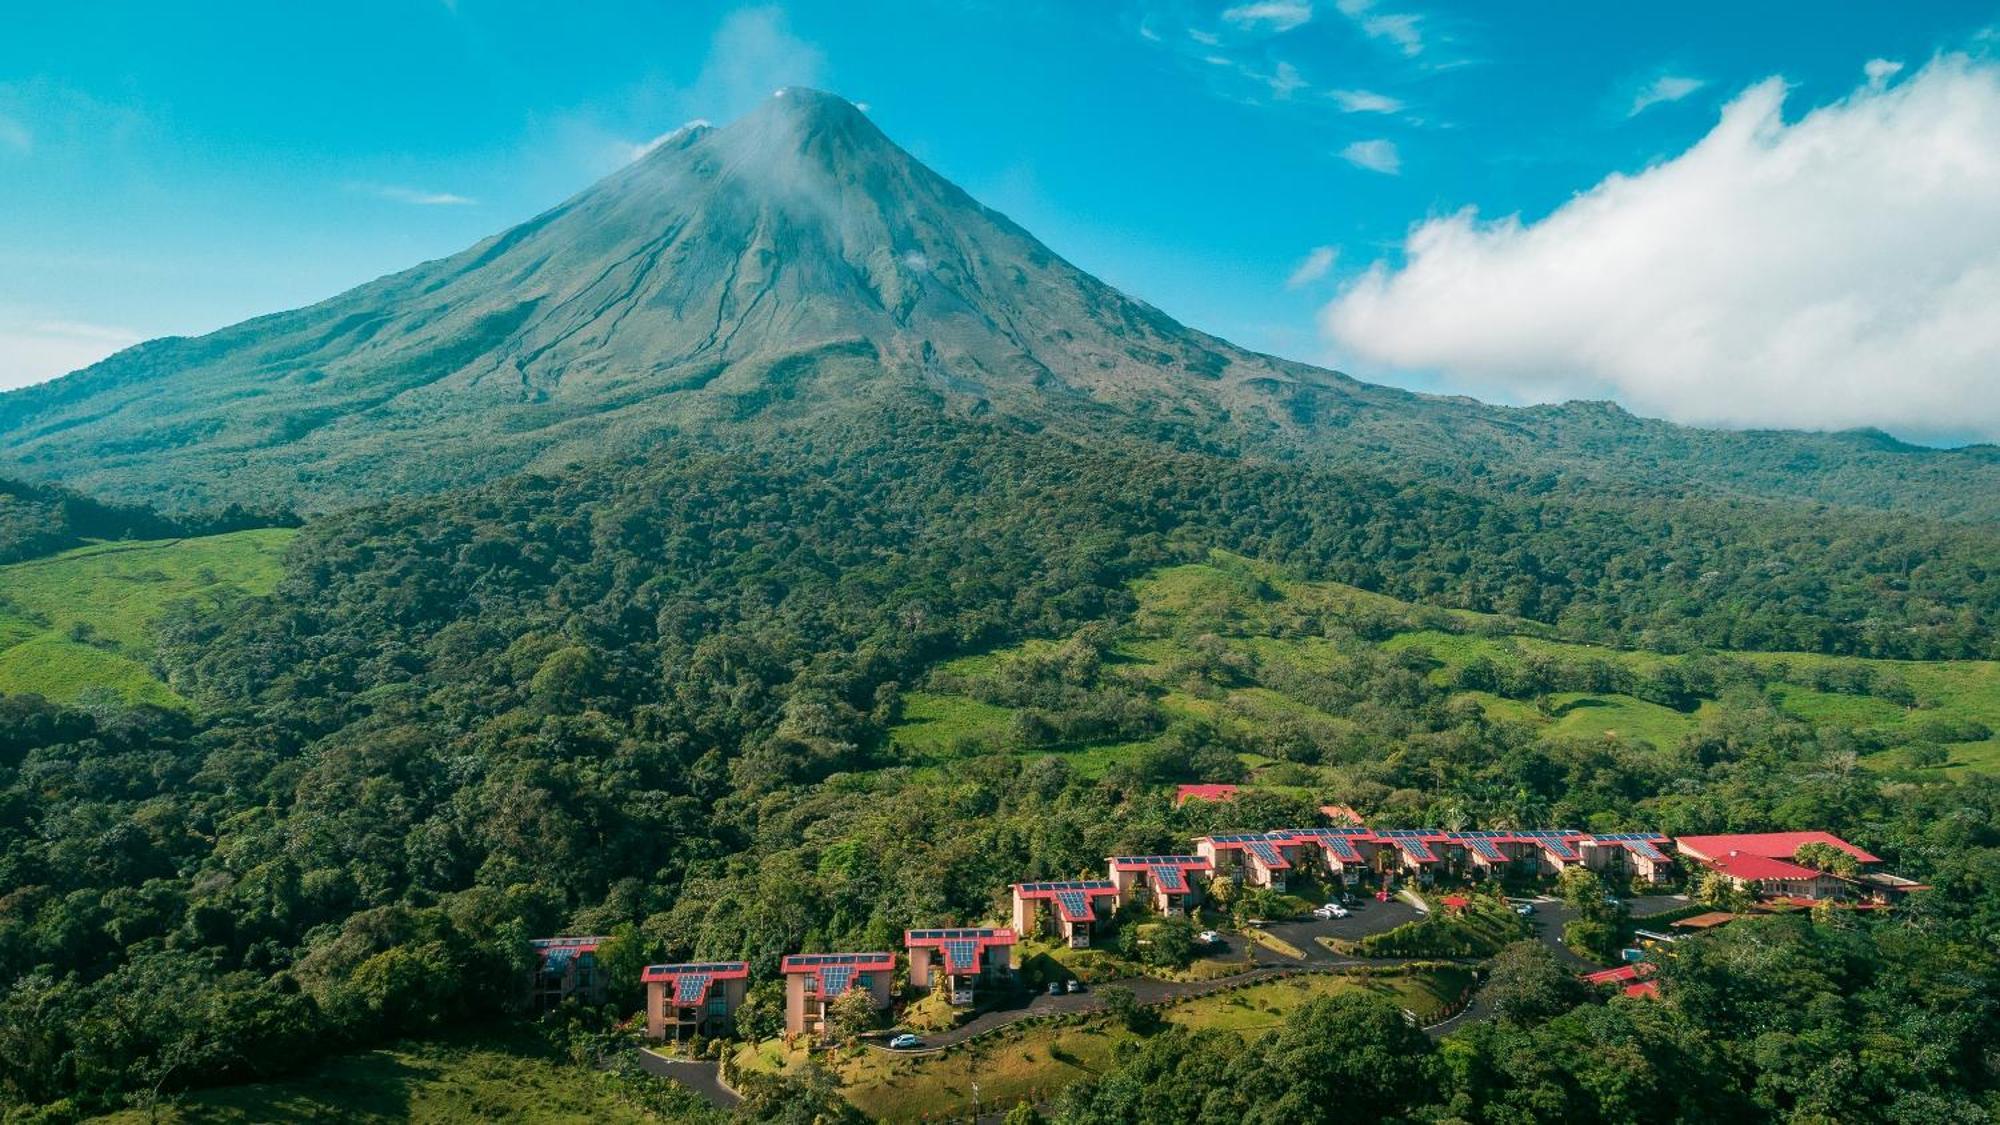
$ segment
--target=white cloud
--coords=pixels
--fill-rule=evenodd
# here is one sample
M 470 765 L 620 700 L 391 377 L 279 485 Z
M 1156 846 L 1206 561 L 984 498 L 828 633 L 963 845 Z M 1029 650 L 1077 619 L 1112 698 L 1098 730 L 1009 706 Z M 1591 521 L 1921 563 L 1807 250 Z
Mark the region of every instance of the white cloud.
M 1292 30 L 1309 22 L 1313 14 L 1311 5 L 1300 0 L 1261 0 L 1225 9 L 1221 14 L 1222 20 L 1240 28 L 1281 33 Z
M 1350 163 L 1367 170 L 1390 175 L 1399 174 L 1401 169 L 1401 157 L 1394 143 L 1385 139 L 1372 139 L 1351 143 L 1340 151 L 1339 155 Z
M 626 164 L 637 160 L 650 153 L 662 145 L 679 138 L 694 130 L 710 127 L 710 122 L 700 117 L 689 121 L 675 129 L 657 136 L 648 141 L 625 144 Z
M 782 8 L 771 6 L 736 10 L 723 20 L 710 43 L 709 52 L 692 88 L 691 102 L 727 120 L 750 109 L 774 90 L 792 86 L 817 87 L 824 84 L 825 60 L 819 49 L 791 34 Z
M 1679 101 L 1689 96 L 1706 85 L 1705 80 L 1686 76 L 1661 75 L 1636 93 L 1627 115 L 1634 116 L 1655 105 Z
M 1874 58 L 1864 64 L 1864 74 L 1871 86 L 1880 86 L 1886 84 L 1889 79 L 1904 69 L 1903 62 L 1879 58 Z
M 459 194 L 426 190 L 394 185 L 377 185 L 369 189 L 381 197 L 393 201 L 423 206 L 463 206 L 476 204 L 476 200 Z
M 1276 65 L 1275 72 L 1270 75 L 1259 75 L 1259 79 L 1269 86 L 1276 98 L 1287 99 L 1295 92 L 1309 85 L 1291 63 L 1279 61 Z
M 1286 282 L 1287 289 L 1295 289 L 1308 285 L 1325 277 L 1336 263 L 1338 253 L 1337 248 L 1330 246 L 1319 246 L 1312 249 L 1292 272 Z
M 1401 266 L 1377 263 L 1324 309 L 1320 324 L 1334 352 L 1344 362 L 1439 375 L 1456 387 L 1534 401 L 1610 393 L 1640 411 L 1698 424 L 1832 428 L 1874 425 L 1914 438 L 2000 437 L 2000 130 L 2000 65 L 1946 55 L 1897 86 L 1869 85 L 1788 125 L 1781 113 L 1786 86 L 1774 77 L 1733 98 L 1712 131 L 1683 154 L 1634 175 L 1613 175 L 1539 221 L 1481 221 L 1473 210 L 1419 224 L 1408 237 Z
M 0 318 L 0 391 L 48 380 L 85 367 L 141 340 L 137 334 L 118 328 L 77 322 L 24 318 L 18 315 Z
M 1337 0 L 1336 9 L 1370 38 L 1388 42 L 1407 57 L 1414 57 L 1422 53 L 1425 46 L 1420 26 L 1421 20 L 1418 15 L 1406 13 L 1391 13 L 1380 10 L 1377 0 Z
M 1365 90 L 1355 89 L 1336 89 L 1328 91 L 1329 95 L 1336 100 L 1342 110 L 1348 113 L 1397 113 L 1404 107 L 1404 103 L 1393 97 Z
M 10 149 L 25 154 L 33 149 L 33 135 L 23 123 L 9 116 L 0 113 L 0 149 Z
M 1220 36 L 1198 29 L 1190 28 L 1186 31 L 1190 39 L 1205 46 L 1217 46 L 1220 42 Z

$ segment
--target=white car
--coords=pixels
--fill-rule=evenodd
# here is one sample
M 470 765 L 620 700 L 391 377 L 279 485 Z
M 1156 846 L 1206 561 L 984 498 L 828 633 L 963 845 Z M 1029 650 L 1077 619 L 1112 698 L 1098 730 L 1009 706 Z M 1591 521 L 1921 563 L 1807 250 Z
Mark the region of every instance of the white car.
M 917 1035 L 904 1033 L 897 1035 L 889 1041 L 889 1048 L 897 1050 L 903 1050 L 919 1048 L 924 1044 Z
M 1349 916 L 1349 911 L 1344 907 L 1336 903 L 1329 902 L 1324 904 L 1313 911 L 1314 915 L 1323 920 L 1345 918 Z
M 1223 943 L 1223 936 L 1218 931 L 1210 930 L 1205 930 L 1197 934 L 1197 941 L 1201 944 L 1207 946 L 1219 945 Z

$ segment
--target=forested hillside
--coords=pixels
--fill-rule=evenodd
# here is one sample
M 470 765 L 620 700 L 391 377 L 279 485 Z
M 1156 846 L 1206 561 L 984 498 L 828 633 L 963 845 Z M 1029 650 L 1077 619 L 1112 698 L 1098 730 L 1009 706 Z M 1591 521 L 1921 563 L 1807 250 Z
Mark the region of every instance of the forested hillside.
M 1503 714 L 1573 687 L 1553 664 L 1540 685 L 1391 640 L 1415 627 L 1472 640 L 1485 613 L 1532 640 L 1627 644 L 1668 652 L 1744 647 L 1870 658 L 1993 659 L 2000 602 L 1991 533 L 1963 524 L 1740 503 L 1594 503 L 1562 493 L 1517 499 L 1128 444 L 1096 444 L 916 413 L 816 430 L 792 447 L 712 454 L 671 447 L 646 458 L 351 510 L 305 526 L 271 595 L 179 605 L 157 631 L 156 655 L 195 714 L 0 698 L 0 1088 L 13 1103 L 112 1108 L 127 1091 L 280 1075 L 309 1055 L 510 1012 L 527 937 L 559 931 L 619 934 L 606 955 L 623 1005 L 648 959 L 744 957 L 766 975 L 786 951 L 889 946 L 902 927 L 988 917 L 1007 882 L 1097 869 L 1105 855 L 1173 850 L 1200 832 L 1304 820 L 1319 800 L 1353 801 L 1369 815 L 1562 817 L 1602 829 L 1812 826 L 1841 832 L 1938 888 L 1908 915 L 1784 939 L 1824 967 L 1725 957 L 1700 995 L 1785 995 L 1783 1016 L 1719 999 L 1642 1017 L 1597 1008 L 1475 1037 L 1446 1051 L 1457 1077 L 1393 1096 L 1462 1098 L 1467 1119 L 1518 1120 L 1525 1107 L 1614 1117 L 1595 1078 L 1613 1044 L 1707 1059 L 1705 1084 L 1662 1083 L 1659 1103 L 1692 1114 L 1824 1108 L 1824 1067 L 1867 1067 L 1830 1113 L 1851 1119 L 1964 1118 L 1990 1098 L 2000 894 L 2000 787 L 1984 773 L 1860 768 L 1854 739 L 1792 713 L 1741 663 L 1703 657 L 1709 681 L 1607 683 L 1697 715 L 1681 737 L 1575 737 Z M 1045 746 L 1115 735 L 1147 744 L 1088 764 L 968 738 L 940 771 L 904 739 L 924 703 L 956 691 L 1043 714 Z M 1202 1047 L 1170 1034 L 1073 1101 L 1075 1120 L 1157 1120 L 1131 1084 Z M 1251 684 L 1321 711 L 1253 724 L 1219 713 L 1204 727 L 1163 712 L 1162 691 L 1222 701 Z M 1164 785 L 1242 766 L 1300 768 L 1238 806 L 1171 808 Z M 981 685 L 943 662 L 1040 638 L 1058 654 Z M 1219 549 L 1250 560 L 1220 603 L 1197 587 L 1157 588 Z M 1240 662 L 1259 633 L 1322 646 L 1321 669 Z M 1165 665 L 1159 689 L 1129 680 L 1134 656 Z M 1285 595 L 1286 574 L 1358 590 Z M 1180 647 L 1120 654 L 1124 631 Z M 1810 1053 L 1772 1047 L 1770 1033 L 1813 1043 Z M 1525 1074 L 1506 1062 L 1525 1051 L 1547 1067 Z

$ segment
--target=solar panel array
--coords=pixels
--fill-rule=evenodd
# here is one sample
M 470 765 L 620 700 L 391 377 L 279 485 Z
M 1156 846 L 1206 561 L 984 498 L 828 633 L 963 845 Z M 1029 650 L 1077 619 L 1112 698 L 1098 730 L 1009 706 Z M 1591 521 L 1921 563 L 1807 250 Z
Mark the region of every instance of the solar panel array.
M 699 1004 L 705 997 L 713 978 L 713 974 L 706 972 L 690 972 L 678 975 L 675 979 L 675 1003 L 684 1005 Z
M 977 940 L 1001 938 L 1007 938 L 1010 942 L 1014 935 L 1012 930 L 1003 928 L 942 928 L 909 931 L 906 935 L 907 941 L 922 942 L 932 942 L 950 939 L 970 939 Z
M 1271 839 L 1267 837 L 1259 837 L 1245 843 L 1246 849 L 1253 853 L 1267 868 L 1277 868 L 1288 867 L 1289 863 L 1279 851 Z
M 783 966 L 786 971 L 830 965 L 874 966 L 893 961 L 893 954 L 885 952 L 867 952 L 863 953 L 828 953 L 787 955 L 783 960 Z
M 977 940 L 963 939 L 946 939 L 942 944 L 944 958 L 950 972 L 955 973 L 969 973 L 977 968 L 979 952 L 981 943 Z
M 748 965 L 743 962 L 710 962 L 684 964 L 647 966 L 642 975 L 642 980 L 651 983 L 672 983 L 674 987 L 674 1002 L 679 1005 L 700 1004 L 715 979 L 747 977 Z
M 1116 893 L 1116 886 L 1111 880 L 1080 880 L 1024 883 L 1018 885 L 1020 890 L 1028 894 L 1045 896 L 1050 893 L 1066 891 L 1078 891 L 1105 894 Z
M 1337 859 L 1343 862 L 1360 862 L 1361 856 L 1354 846 L 1354 838 L 1367 833 L 1366 829 L 1339 829 L 1317 828 L 1315 829 L 1281 830 L 1269 834 L 1273 838 L 1295 842 L 1308 841 L 1318 844 L 1332 852 Z
M 1495 862 L 1504 861 L 1507 857 L 1492 839 L 1481 836 L 1472 836 L 1468 834 L 1468 838 L 1462 838 L 1462 842 L 1471 850 L 1482 858 Z
M 1657 845 L 1665 842 L 1667 837 L 1657 833 L 1619 833 L 1595 836 L 1594 840 L 1619 844 L 1635 854 L 1650 860 L 1663 861 L 1667 858 Z
M 1079 890 L 1064 890 L 1056 892 L 1056 898 L 1060 909 L 1066 919 L 1073 921 L 1094 920 L 1094 914 L 1087 894 Z
M 819 970 L 820 991 L 822 995 L 837 996 L 847 989 L 856 972 L 856 968 L 853 964 L 826 965 Z

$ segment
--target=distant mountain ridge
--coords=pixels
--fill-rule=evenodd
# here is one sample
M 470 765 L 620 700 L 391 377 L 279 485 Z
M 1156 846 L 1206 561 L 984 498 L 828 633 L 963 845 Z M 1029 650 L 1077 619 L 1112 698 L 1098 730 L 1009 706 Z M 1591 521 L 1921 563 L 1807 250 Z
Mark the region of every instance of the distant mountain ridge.
M 665 440 L 758 440 L 787 426 L 908 402 L 1092 438 L 1114 435 L 1261 456 L 1517 485 L 1543 477 L 1639 491 L 1695 490 L 1907 510 L 1978 521 L 2000 517 L 2000 449 L 1930 451 L 1867 434 L 1724 433 L 1638 419 L 1605 403 L 1510 409 L 1395 390 L 1245 350 L 1187 327 L 1081 271 L 898 148 L 854 105 L 819 91 L 788 89 L 726 128 L 691 127 L 558 207 L 455 255 L 380 279 L 311 307 L 257 318 L 203 337 L 152 340 L 52 383 L 0 395 L 0 472 L 178 509 L 284 502 L 308 510 L 467 485 L 513 472 L 638 451 Z

